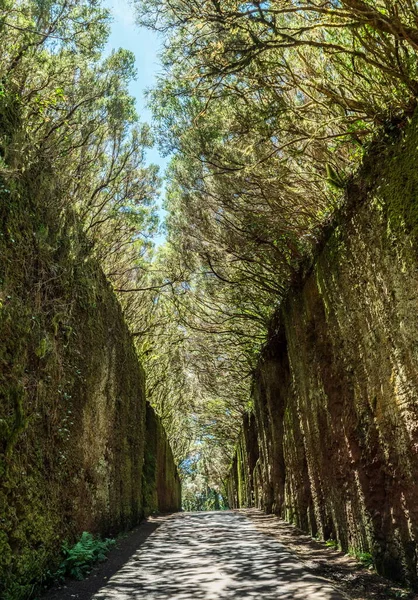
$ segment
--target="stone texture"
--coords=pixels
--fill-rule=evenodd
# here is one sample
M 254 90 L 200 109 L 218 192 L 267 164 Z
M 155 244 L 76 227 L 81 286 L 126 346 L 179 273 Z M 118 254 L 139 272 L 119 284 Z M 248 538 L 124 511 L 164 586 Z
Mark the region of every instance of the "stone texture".
M 117 299 L 96 262 L 92 259 L 88 242 L 82 234 L 75 216 L 57 204 L 52 175 L 48 178 L 43 171 L 24 175 L 12 190 L 0 185 L 0 576 L 0 597 L 26 598 L 47 569 L 54 571 L 63 541 L 73 543 L 84 530 L 105 535 L 118 533 L 138 523 L 144 515 L 142 480 L 145 447 L 146 405 L 143 373 Z M 164 435 L 160 430 L 156 445 L 171 473 L 177 472 Z M 159 481 L 157 493 L 163 505 L 167 489 L 175 480 L 168 477 Z M 176 498 L 171 504 L 171 511 L 179 508 L 178 482 L 176 480 Z
M 149 404 L 147 403 L 146 413 L 145 466 L 144 464 L 143 479 L 144 511 L 146 516 L 155 512 L 173 512 L 181 509 L 181 484 L 169 442 L 160 418 Z
M 417 586 L 418 470 L 418 269 L 416 225 L 418 182 L 417 168 L 418 144 L 417 121 L 415 117 L 401 140 L 385 139 L 373 147 L 359 176 L 349 185 L 347 203 L 311 268 L 294 283 L 274 322 L 267 346 L 260 359 L 254 383 L 254 421 L 247 419 L 243 425 L 229 482 L 231 506 L 258 506 L 269 512 L 275 512 L 313 535 L 335 540 L 345 550 L 372 553 L 378 572 Z M 254 467 L 248 455 L 259 457 Z M 250 436 L 253 441 L 249 452 L 246 443 Z

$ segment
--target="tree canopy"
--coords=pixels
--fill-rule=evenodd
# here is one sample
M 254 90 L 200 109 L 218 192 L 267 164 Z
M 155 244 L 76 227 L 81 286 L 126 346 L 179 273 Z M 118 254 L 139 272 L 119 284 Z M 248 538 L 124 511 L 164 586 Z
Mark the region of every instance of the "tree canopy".
M 397 133 L 416 106 L 418 13 L 414 2 L 383 0 L 306 1 L 274 0 L 267 2 L 148 0 L 136 3 L 140 22 L 163 33 L 165 42 L 162 58 L 163 72 L 149 98 L 156 120 L 156 132 L 162 151 L 172 155 L 168 176 L 167 209 L 167 245 L 158 258 L 165 284 L 154 309 L 161 327 L 147 362 L 152 394 L 181 457 L 194 430 L 202 459 L 214 469 L 207 479 L 215 478 L 221 490 L 243 413 L 251 408 L 251 380 L 261 348 L 274 322 L 273 317 L 301 265 L 312 260 L 328 226 L 344 200 L 344 190 L 376 135 Z
M 0 11 L 0 175 L 10 190 L 41 171 L 48 191 L 44 201 L 54 203 L 58 220 L 76 214 L 91 253 L 98 259 L 117 293 L 147 373 L 148 397 L 162 418 L 189 490 L 199 489 L 199 503 L 219 501 L 244 412 L 251 410 L 251 381 L 262 347 L 274 326 L 274 316 L 302 265 L 311 262 L 327 228 L 344 202 L 344 190 L 376 136 L 397 134 L 416 107 L 417 87 L 418 8 L 411 0 L 274 0 L 242 3 L 235 0 L 136 0 L 138 21 L 163 33 L 162 72 L 148 99 L 154 115 L 154 128 L 140 122 L 127 86 L 135 75 L 133 54 L 121 49 L 105 55 L 104 49 L 109 31 L 110 15 L 96 0 L 2 0 Z M 167 175 L 165 244 L 154 252 L 152 238 L 157 229 L 156 202 L 160 181 L 157 167 L 146 164 L 146 151 L 156 140 L 171 160 Z

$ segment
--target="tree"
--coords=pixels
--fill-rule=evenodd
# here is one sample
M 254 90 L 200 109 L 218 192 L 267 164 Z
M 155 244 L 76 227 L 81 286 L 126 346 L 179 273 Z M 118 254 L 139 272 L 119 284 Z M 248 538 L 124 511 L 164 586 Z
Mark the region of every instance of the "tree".
M 27 1 L 18 3 L 6 2 L 1 9 L 0 42 L 5 51 L 0 64 L 1 171 L 7 181 L 41 168 L 60 177 L 54 198 L 57 214 L 65 215 L 69 205 L 76 211 L 95 254 L 116 287 L 122 288 L 141 274 L 151 247 L 150 239 L 157 226 L 155 199 L 159 183 L 157 167 L 145 165 L 145 151 L 153 142 L 149 127 L 139 124 L 132 97 L 128 93 L 129 82 L 135 75 L 134 58 L 131 52 L 119 50 L 103 58 L 103 49 L 109 30 L 109 13 L 92 0 L 65 0 L 41 2 Z
M 137 3 L 140 22 L 165 33 L 165 46 L 162 56 L 164 71 L 150 97 L 162 150 L 172 154 L 166 203 L 168 242 L 165 259 L 159 266 L 165 291 L 155 300 L 163 326 L 158 335 L 163 344 L 169 339 L 163 362 L 155 361 L 151 394 L 159 393 L 157 404 L 175 444 L 179 441 L 185 419 L 182 411 L 192 411 L 194 435 L 204 444 L 206 461 L 216 473 L 226 472 L 242 414 L 251 404 L 251 378 L 260 349 L 274 324 L 274 316 L 291 282 L 303 266 L 310 263 L 338 208 L 343 204 L 346 185 L 376 134 L 396 135 L 416 105 L 417 85 L 416 45 L 418 40 L 417 11 L 414 3 L 370 0 L 312 1 L 273 0 L 266 2 L 163 0 Z M 151 365 L 156 349 L 151 342 L 148 361 Z M 219 446 L 225 450 L 221 457 L 216 453 Z

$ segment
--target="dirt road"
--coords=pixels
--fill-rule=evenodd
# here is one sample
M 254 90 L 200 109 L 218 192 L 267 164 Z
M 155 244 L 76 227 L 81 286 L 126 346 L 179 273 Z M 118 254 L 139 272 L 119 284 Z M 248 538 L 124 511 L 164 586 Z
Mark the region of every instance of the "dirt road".
M 230 599 L 241 600 L 248 599 L 269 600 L 342 600 L 346 597 L 328 582 L 307 572 L 301 562 L 273 537 L 258 530 L 245 515 L 231 512 L 213 512 L 209 513 L 189 513 L 176 515 L 162 524 L 134 554 L 121 570 L 115 574 L 101 590 L 93 596 L 92 600 L 204 600 Z

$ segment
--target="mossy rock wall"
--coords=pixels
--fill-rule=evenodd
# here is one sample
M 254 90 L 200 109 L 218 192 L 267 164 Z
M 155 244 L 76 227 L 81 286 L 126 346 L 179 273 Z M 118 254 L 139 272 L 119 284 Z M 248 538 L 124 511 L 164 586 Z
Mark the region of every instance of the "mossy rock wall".
M 114 534 L 136 525 L 144 515 L 142 480 L 144 459 L 146 407 L 143 373 L 119 305 L 109 284 L 91 254 L 91 250 L 74 215 L 62 206 L 64 191 L 54 188 L 54 175 L 41 166 L 38 171 L 24 174 L 12 185 L 0 181 L 0 577 L 0 597 L 6 600 L 25 600 L 47 571 L 55 569 L 63 541 L 73 542 L 84 530 L 105 535 Z M 171 475 L 176 468 L 160 430 L 156 441 L 159 465 L 164 456 Z M 162 505 L 164 485 L 172 486 L 179 493 L 177 483 L 167 475 L 158 492 Z M 171 509 L 179 507 L 174 501 Z
M 143 478 L 144 512 L 147 516 L 156 512 L 174 512 L 181 509 L 181 485 L 179 475 L 173 457 L 172 451 L 160 418 L 147 402 L 146 411 L 146 426 L 145 459 Z
M 346 208 L 310 270 L 295 283 L 274 322 L 269 341 L 260 359 L 253 392 L 256 437 L 252 434 L 251 454 L 259 456 L 252 473 L 242 455 L 248 452 L 242 440 L 248 435 L 248 423 L 244 423 L 229 481 L 230 503 L 235 506 L 255 505 L 276 513 L 314 535 L 334 540 L 345 550 L 371 553 L 378 571 L 385 575 L 417 586 L 418 486 L 418 248 L 417 240 L 418 204 L 418 128 L 416 117 L 400 138 L 381 141 L 373 147 L 358 178 L 349 185 Z M 253 494 L 242 493 L 249 485 Z

